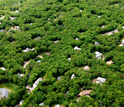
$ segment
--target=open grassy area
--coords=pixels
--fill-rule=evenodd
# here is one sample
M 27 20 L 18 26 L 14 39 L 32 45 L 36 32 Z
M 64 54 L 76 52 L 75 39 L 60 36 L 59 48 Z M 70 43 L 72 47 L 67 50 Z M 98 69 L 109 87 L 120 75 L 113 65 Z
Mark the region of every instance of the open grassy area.
M 10 90 L 12 92 L 14 92 L 16 88 L 17 87 L 19 87 L 12 84 L 8 83 L 5 84 L 1 84 L 0 87 L 1 88 L 6 88 Z

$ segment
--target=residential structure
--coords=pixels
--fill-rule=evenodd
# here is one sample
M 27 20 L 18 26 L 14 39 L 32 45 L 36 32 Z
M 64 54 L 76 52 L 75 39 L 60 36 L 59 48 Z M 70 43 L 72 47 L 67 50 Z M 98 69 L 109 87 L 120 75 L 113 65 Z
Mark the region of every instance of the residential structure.
M 90 68 L 89 66 L 85 66 L 83 69 L 87 71 L 91 69 Z
M 72 74 L 71 78 L 72 80 L 75 76 L 75 74 Z
M 8 98 L 9 90 L 5 88 L 0 88 L 0 99 L 3 98 Z
M 93 90 L 85 90 L 81 92 L 78 94 L 78 97 L 81 97 L 83 95 L 90 95 L 90 92 Z
M 101 53 L 97 51 L 95 53 L 97 59 L 100 59 L 102 57 L 102 53 Z
M 79 48 L 76 46 L 75 45 L 74 50 L 81 50 L 81 48 Z

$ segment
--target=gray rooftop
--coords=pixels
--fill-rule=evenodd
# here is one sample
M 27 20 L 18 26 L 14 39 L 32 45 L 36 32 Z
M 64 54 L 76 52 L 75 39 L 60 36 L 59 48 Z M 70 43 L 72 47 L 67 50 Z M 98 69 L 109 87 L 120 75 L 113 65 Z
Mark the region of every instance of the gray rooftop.
M 1 98 L 2 98 L 6 97 L 7 99 L 9 92 L 6 88 L 0 88 L 0 90 Z

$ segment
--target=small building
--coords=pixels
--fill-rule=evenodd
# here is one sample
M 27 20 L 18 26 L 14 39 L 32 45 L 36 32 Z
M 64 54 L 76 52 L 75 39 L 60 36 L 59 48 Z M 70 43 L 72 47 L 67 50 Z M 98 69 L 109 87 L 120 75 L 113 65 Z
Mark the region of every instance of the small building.
M 85 66 L 83 69 L 87 71 L 91 69 L 90 68 L 89 66 Z
M 55 43 L 55 44 L 59 42 L 59 40 L 57 40 L 53 42 Z
M 102 24 L 101 28 L 105 28 L 104 24 L 103 26 Z
M 12 30 L 16 31 L 19 31 L 19 26 L 13 26 L 15 27 L 12 27 L 8 30 L 10 31 L 14 31 Z
M 124 40 L 122 40 L 121 44 L 123 44 L 124 46 Z
M 23 77 L 25 75 L 23 74 L 18 73 L 17 76 L 18 74 L 19 78 Z
M 102 84 L 103 83 L 107 80 L 105 78 L 99 77 L 97 79 L 93 80 L 95 83 L 100 83 L 101 86 Z
M 78 97 L 81 97 L 82 95 L 86 95 L 84 96 L 89 95 L 91 94 L 89 93 L 93 90 L 85 90 L 81 92 L 78 94 Z
M 26 66 L 31 62 L 29 61 L 25 61 L 23 67 L 26 68 Z
M 83 10 L 80 10 L 80 12 L 83 12 Z
M 0 20 L 2 20 L 6 17 L 4 16 L 2 16 L 1 15 Z
M 75 74 L 72 74 L 71 78 L 72 80 L 75 76 Z
M 26 52 L 32 51 L 36 48 L 33 48 L 31 49 L 27 47 L 27 48 L 21 51 Z
M 12 22 L 15 18 L 16 20 L 16 17 L 9 17 Z
M 0 29 L 0 32 L 4 32 L 6 30 L 4 29 Z
M 39 61 L 38 59 L 37 63 L 41 63 L 40 59 Z
M 95 53 L 97 59 L 100 59 L 102 57 L 102 53 L 101 53 L 97 51 Z
M 43 106 L 44 104 L 44 102 L 43 102 L 39 104 L 39 106 Z
M 40 55 L 36 56 L 39 58 L 43 58 L 44 57 Z
M 5 88 L 0 88 L 0 99 L 3 98 L 8 98 L 9 90 Z
M 102 16 L 98 15 L 98 19 L 99 18 Z
M 71 59 L 72 58 L 68 58 L 69 62 Z
M 38 40 L 42 37 L 38 37 L 36 38 L 34 39 L 37 40 Z
M 58 105 L 53 106 L 56 107 L 64 107 L 64 105 L 56 104 Z
M 18 104 L 14 106 L 16 107 L 21 107 L 18 105 Z
M 51 54 L 47 52 L 46 53 L 49 57 Z
M 99 45 L 99 42 L 95 41 L 95 45 Z
M 61 77 L 58 77 L 57 80 L 60 81 L 61 79 Z
M 2 70 L 6 70 L 6 68 L 2 67 L 0 69 Z
M 76 37 L 75 40 L 79 40 L 80 39 Z
M 74 50 L 81 50 L 81 48 L 79 48 L 76 46 L 75 45 Z
M 37 86 L 40 81 L 44 81 L 43 80 L 42 78 L 38 78 L 33 85 L 33 88 L 37 87 Z
M 19 105 L 22 105 L 24 101 L 25 100 L 21 100 L 19 103 Z
M 12 11 L 12 13 L 18 13 L 20 11 L 18 10 L 14 10 L 16 11 Z
M 113 61 L 111 60 L 106 62 L 109 67 L 112 63 L 113 65 Z

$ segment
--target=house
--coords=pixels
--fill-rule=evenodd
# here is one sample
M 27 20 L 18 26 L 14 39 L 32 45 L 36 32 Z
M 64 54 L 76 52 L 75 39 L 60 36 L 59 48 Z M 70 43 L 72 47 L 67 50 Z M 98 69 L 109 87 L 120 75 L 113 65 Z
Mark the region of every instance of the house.
M 75 76 L 75 74 L 72 74 L 71 78 L 72 80 Z
M 42 78 L 38 78 L 33 85 L 33 88 L 37 87 L 37 86 L 40 81 L 44 81 L 43 80 Z
M 58 77 L 57 80 L 60 81 L 61 79 L 61 77 Z
M 30 50 L 31 49 L 27 48 L 22 51 L 24 52 L 29 52 Z
M 58 104 L 53 107 L 65 107 L 62 105 Z
M 68 58 L 69 62 L 71 59 L 72 58 Z
M 102 16 L 98 15 L 98 19 L 99 18 Z
M 11 27 L 9 31 L 15 30 L 13 31 L 19 31 L 19 26 L 13 26 L 15 27 Z
M 29 61 L 25 61 L 23 67 L 26 68 L 26 66 L 31 62 Z
M 119 32 L 116 28 L 115 30 L 108 32 L 102 35 L 110 35 L 114 33 L 119 33 Z
M 105 78 L 99 77 L 98 77 L 95 82 L 96 83 L 100 83 L 102 86 L 102 82 L 103 83 L 107 80 Z
M 102 53 L 101 53 L 97 51 L 95 53 L 97 59 L 100 59 L 102 57 Z
M 75 45 L 74 50 L 81 50 L 81 48 L 79 48 L 76 46 Z
M 109 67 L 112 63 L 113 65 L 113 61 L 111 60 L 106 62 Z
M 22 51 L 25 52 L 33 51 L 35 48 L 30 49 L 30 48 L 27 47 L 27 48 Z
M 95 45 L 99 45 L 99 42 L 95 41 Z
M 0 32 L 4 32 L 5 30 L 4 29 L 0 29 Z
M 23 77 L 25 75 L 23 74 L 18 73 L 17 76 L 18 74 L 19 78 Z
M 0 69 L 2 70 L 6 70 L 6 68 L 2 67 Z
M 17 18 L 15 17 L 10 17 L 9 16 L 10 20 L 13 20 Z
M 89 66 L 85 66 L 83 69 L 87 71 L 91 69 L 90 68 Z
M 75 40 L 79 40 L 79 38 L 75 38 Z
M 20 11 L 18 10 L 14 10 L 16 11 L 12 11 L 12 13 L 18 13 Z
M 0 26 L 2 24 L 0 21 Z
M 46 53 L 49 57 L 51 54 L 47 52 Z
M 43 56 L 39 55 L 36 57 L 43 58 Z
M 45 104 L 43 102 L 39 104 L 39 106 L 43 106 Z
M 83 10 L 80 10 L 80 12 L 83 12 Z
M 93 90 L 85 90 L 81 92 L 78 94 L 78 97 L 81 97 L 82 95 L 86 95 L 84 96 L 89 95 L 91 94 L 89 93 Z
M 5 88 L 0 88 L 0 99 L 3 98 L 8 98 L 9 90 Z
M 6 17 L 5 16 L 2 16 L 1 18 L 0 16 L 0 20 L 2 20 Z
M 18 104 L 14 106 L 16 107 L 21 107 L 18 105 Z
M 124 26 L 121 27 L 124 29 Z
M 41 61 L 39 60 L 36 62 L 41 63 Z
M 24 100 L 21 100 L 19 103 L 20 106 L 23 104 Z
M 124 40 L 122 40 L 121 44 L 123 44 L 124 46 Z
M 36 38 L 34 39 L 37 40 L 38 40 L 42 37 L 38 37 Z
M 55 44 L 60 41 L 58 40 L 54 41 Z
M 104 24 L 103 26 L 102 24 L 101 28 L 105 28 Z

